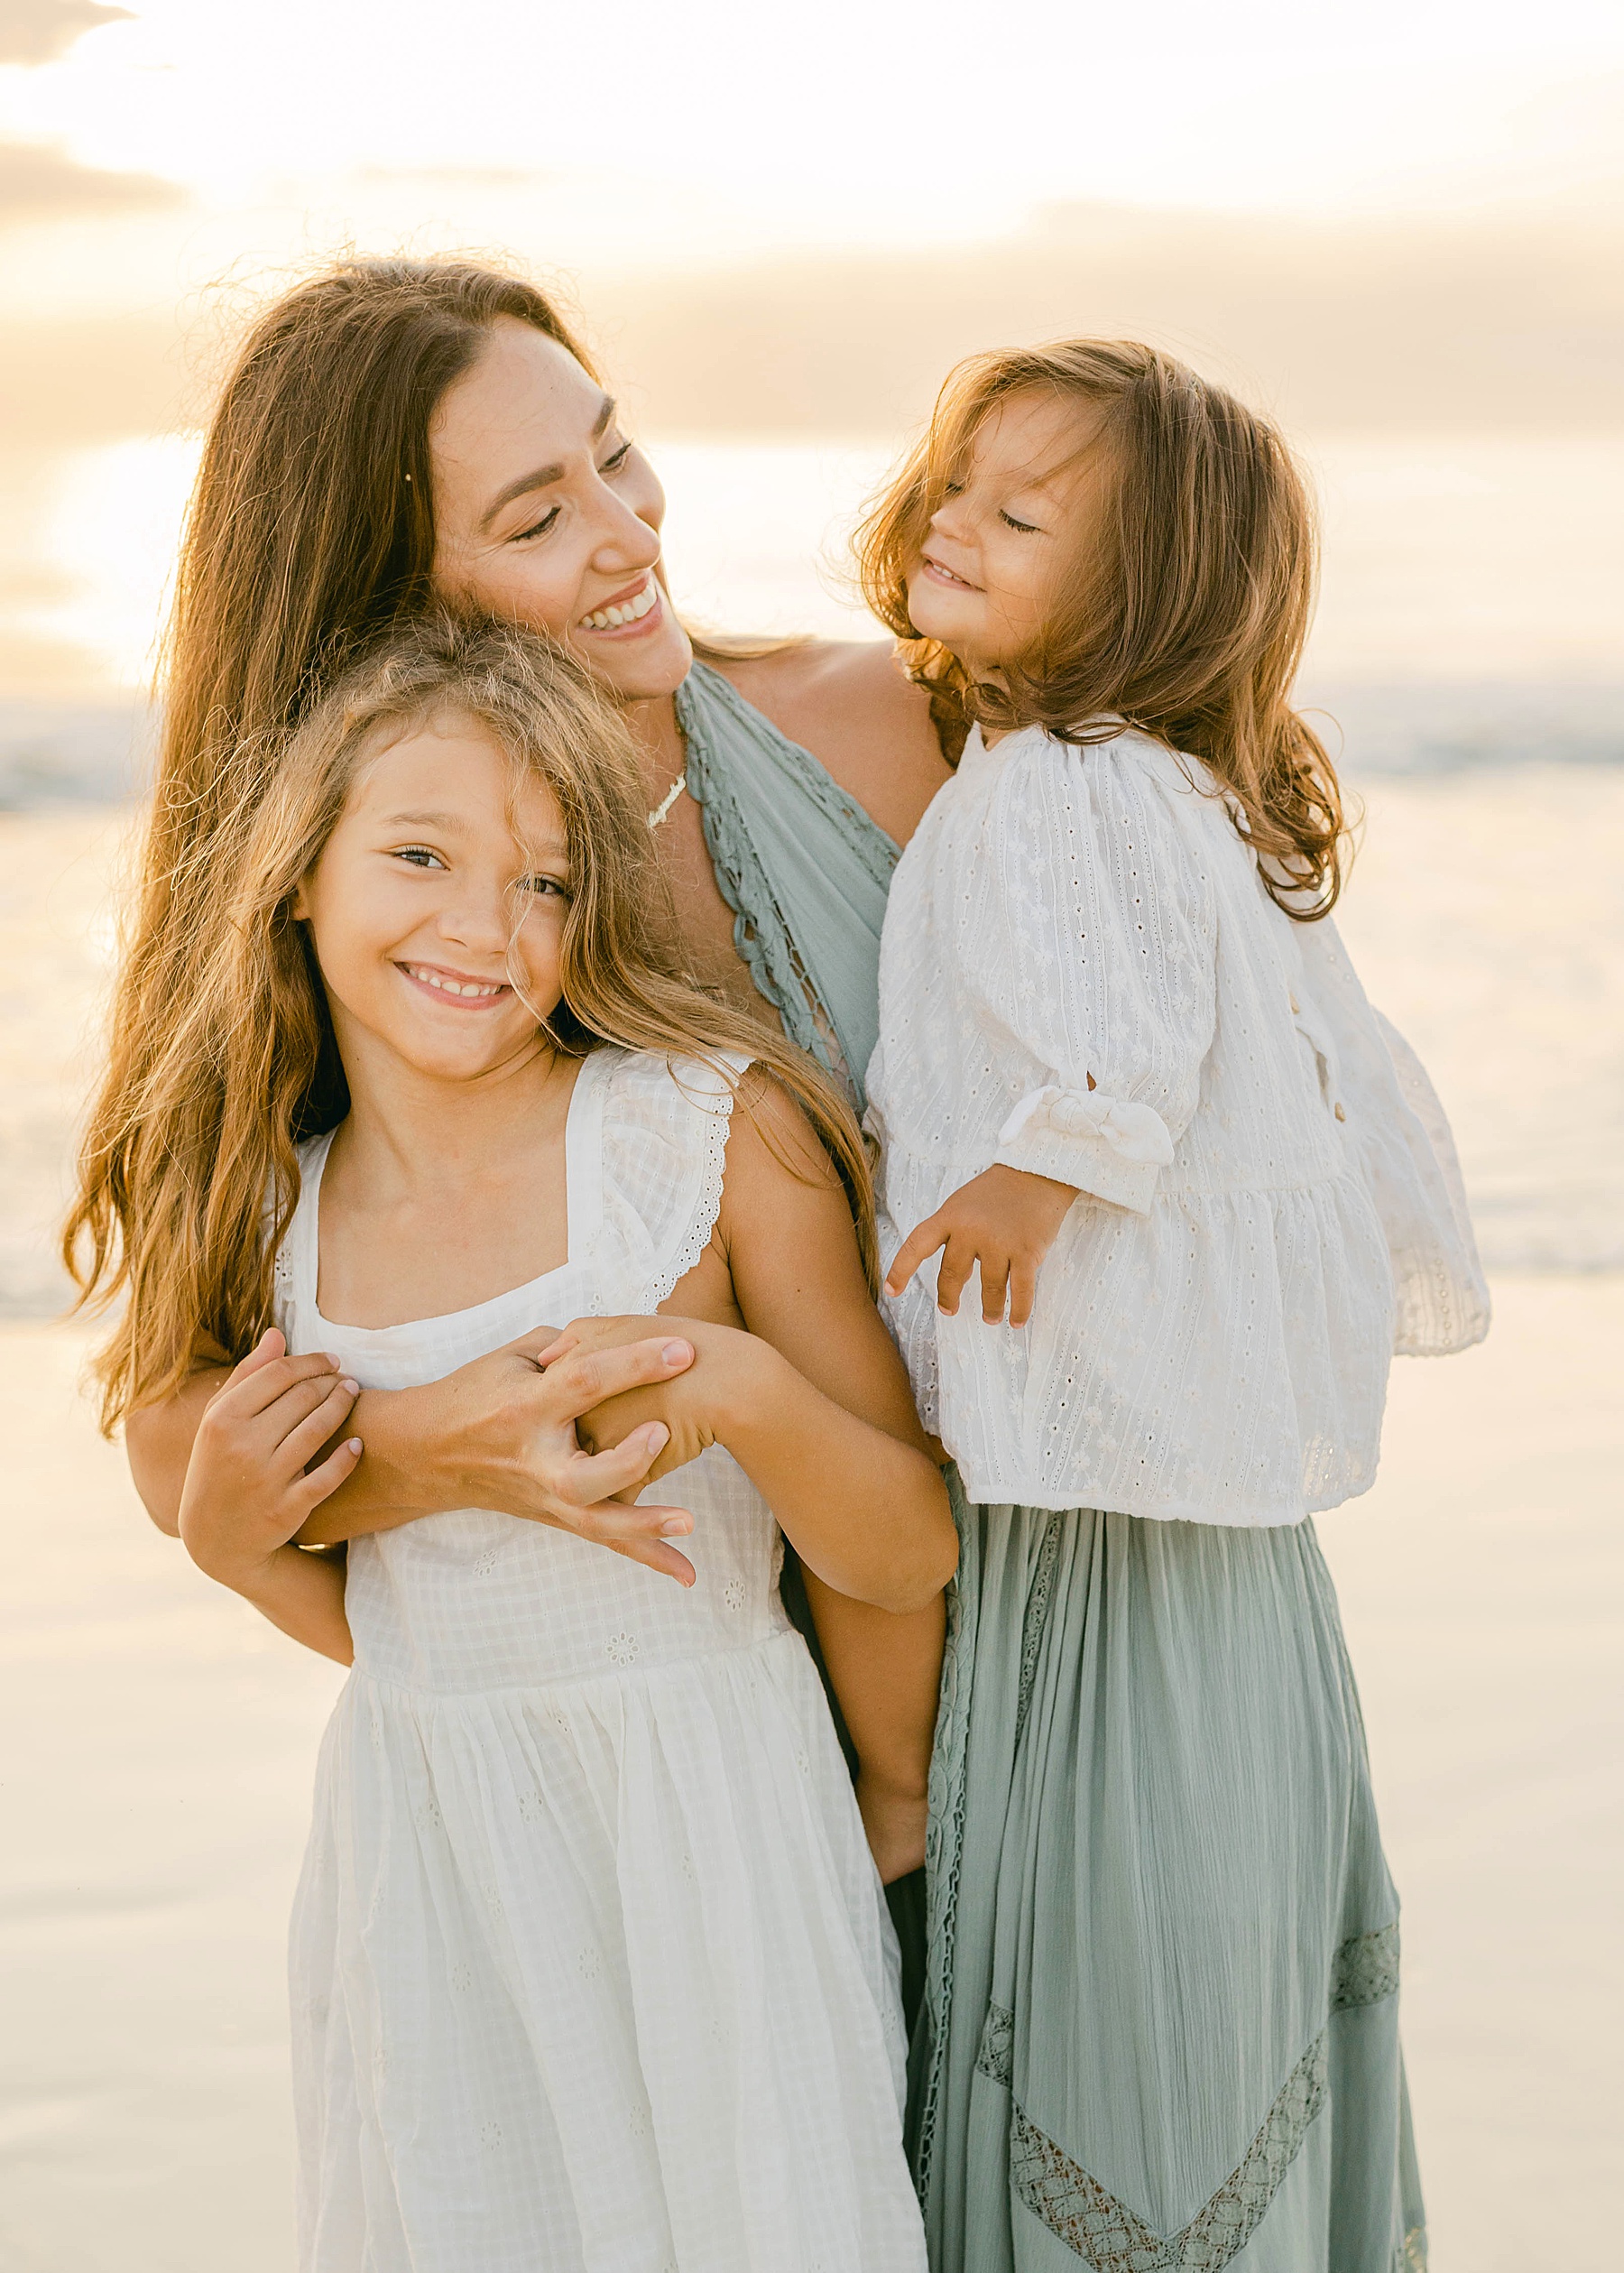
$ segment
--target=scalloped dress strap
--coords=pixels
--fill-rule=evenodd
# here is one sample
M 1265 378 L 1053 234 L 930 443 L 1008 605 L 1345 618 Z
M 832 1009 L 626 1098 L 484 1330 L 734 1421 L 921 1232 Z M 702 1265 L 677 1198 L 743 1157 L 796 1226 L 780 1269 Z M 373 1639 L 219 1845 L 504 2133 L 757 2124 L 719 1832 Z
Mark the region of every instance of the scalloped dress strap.
M 677 695 L 678 716 L 687 744 L 687 786 L 698 806 L 719 888 L 734 913 L 734 943 L 759 991 L 778 1010 L 788 1035 L 843 1081 L 861 1110 L 864 1100 L 863 1079 L 878 1033 L 878 963 L 881 924 L 899 847 L 838 785 L 813 754 L 789 740 L 715 670 L 697 661 Z

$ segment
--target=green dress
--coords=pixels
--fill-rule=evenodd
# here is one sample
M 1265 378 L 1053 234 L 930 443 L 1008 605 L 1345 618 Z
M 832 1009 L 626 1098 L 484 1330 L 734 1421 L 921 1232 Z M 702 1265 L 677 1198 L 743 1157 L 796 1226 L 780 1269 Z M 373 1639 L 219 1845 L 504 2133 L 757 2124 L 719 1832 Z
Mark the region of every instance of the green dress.
M 1426 2249 L 1398 2030 L 1398 1908 L 1379 1845 L 1360 1712 L 1332 1586 L 1311 1525 L 1250 1529 L 963 1503 L 932 1781 L 924 2008 L 915 2032 L 909 2129 L 936 2273 L 1417 2273 Z M 715 672 L 697 663 L 678 698 L 694 794 L 741 952 L 790 1035 L 845 1079 L 856 1100 L 876 1032 L 878 944 L 896 847 L 840 789 Z

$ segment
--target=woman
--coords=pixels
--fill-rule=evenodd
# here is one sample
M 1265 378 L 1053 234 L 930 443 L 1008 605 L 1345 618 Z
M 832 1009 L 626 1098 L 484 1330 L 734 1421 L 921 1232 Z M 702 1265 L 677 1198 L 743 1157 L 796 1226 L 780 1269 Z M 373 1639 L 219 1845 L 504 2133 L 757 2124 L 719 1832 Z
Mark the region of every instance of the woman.
M 143 1001 L 172 1001 L 180 944 L 201 914 L 199 848 L 252 808 L 264 779 L 257 748 L 299 714 L 320 678 L 380 629 L 439 597 L 478 605 L 561 638 L 620 698 L 639 737 L 650 808 L 693 974 L 812 1050 L 857 1096 L 874 1034 L 878 939 L 890 869 L 947 768 L 928 706 L 884 645 L 804 642 L 696 657 L 660 577 L 661 489 L 551 302 L 521 279 L 463 261 L 348 262 L 282 298 L 254 327 L 225 387 L 206 448 L 177 584 L 150 886 L 131 959 Z M 644 1481 L 652 1454 L 580 1451 L 575 1419 L 614 1392 L 668 1378 L 692 1362 L 691 1348 L 666 1336 L 537 1368 L 541 1334 L 420 1390 L 363 1393 L 347 1425 L 367 1448 L 357 1472 L 324 1509 L 322 1538 L 340 1539 L 424 1514 L 473 1505 L 554 1524 L 677 1575 L 682 1558 L 658 1535 L 666 1509 L 614 1499 Z M 925 1814 L 923 1781 L 886 1784 L 884 1715 L 851 1732 L 870 1775 L 858 1794 L 911 1959 L 918 1959 Z M 896 1696 L 934 1686 L 941 1624 L 835 1604 L 812 1583 L 835 1683 L 881 1661 Z M 134 1477 L 154 1521 L 173 1532 L 193 1435 L 226 1369 L 202 1366 L 179 1397 L 130 1415 L 126 1440 Z M 276 1360 L 315 1405 L 332 1384 L 322 1359 Z M 798 1574 L 785 1598 L 813 1639 Z

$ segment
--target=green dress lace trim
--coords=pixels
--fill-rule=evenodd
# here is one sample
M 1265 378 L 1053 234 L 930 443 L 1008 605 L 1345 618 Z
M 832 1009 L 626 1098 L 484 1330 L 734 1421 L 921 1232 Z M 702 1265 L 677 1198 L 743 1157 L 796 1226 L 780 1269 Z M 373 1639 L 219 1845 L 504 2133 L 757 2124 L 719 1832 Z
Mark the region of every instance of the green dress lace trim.
M 734 945 L 758 991 L 779 1010 L 787 1034 L 841 1080 L 861 1110 L 866 1067 L 878 1035 L 878 947 L 897 846 L 808 752 L 788 739 L 718 672 L 697 661 L 677 695 L 677 715 L 687 746 L 687 788 L 698 805 L 719 889 L 734 914 Z

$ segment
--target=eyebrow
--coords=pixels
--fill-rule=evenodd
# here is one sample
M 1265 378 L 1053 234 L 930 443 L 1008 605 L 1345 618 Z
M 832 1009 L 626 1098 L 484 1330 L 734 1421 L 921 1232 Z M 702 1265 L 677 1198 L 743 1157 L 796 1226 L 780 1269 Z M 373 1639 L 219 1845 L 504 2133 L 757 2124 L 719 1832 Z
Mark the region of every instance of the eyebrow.
M 561 462 L 556 462 L 520 476 L 502 490 L 490 504 L 478 524 L 481 532 L 487 531 L 503 510 L 518 498 L 547 486 L 561 478 L 566 469 Z M 617 407 L 615 400 L 604 394 L 590 439 L 595 443 L 604 434 L 614 416 Z
M 448 835 L 466 835 L 469 827 L 466 820 L 454 814 L 425 810 L 401 812 L 384 817 L 380 826 L 388 832 L 405 827 L 435 830 Z M 522 849 L 532 859 L 566 860 L 568 847 L 562 838 L 548 837 Z
M 414 827 L 436 829 L 454 833 L 466 833 L 466 823 L 456 815 L 435 811 L 409 811 L 397 813 L 385 817 L 382 824 L 384 828 Z

